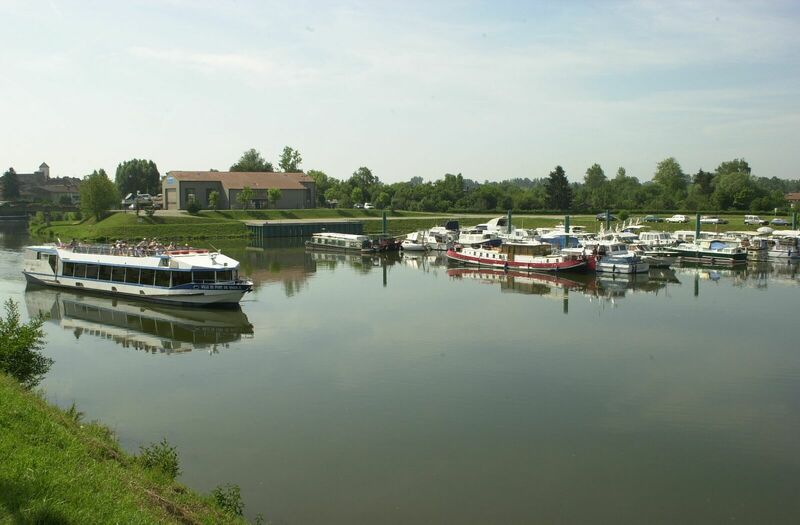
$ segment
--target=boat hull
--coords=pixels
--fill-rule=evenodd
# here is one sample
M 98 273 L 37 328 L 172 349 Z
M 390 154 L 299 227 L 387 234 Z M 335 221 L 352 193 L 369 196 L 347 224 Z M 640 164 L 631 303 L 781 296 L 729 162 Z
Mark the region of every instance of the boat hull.
M 245 293 L 252 290 L 252 284 L 216 284 L 212 285 L 194 284 L 186 285 L 182 287 L 165 289 L 152 287 L 145 289 L 139 286 L 61 276 L 57 279 L 52 276 L 22 271 L 27 282 L 35 285 L 66 289 L 78 293 L 88 293 L 167 304 L 198 307 L 233 307 L 238 305 Z
M 601 260 L 596 263 L 596 271 L 600 273 L 627 274 L 647 273 L 650 267 L 648 263 L 643 261 L 621 262 L 605 262 Z
M 461 263 L 481 267 L 496 268 L 508 270 L 539 272 L 580 271 L 586 270 L 586 261 L 582 259 L 566 259 L 558 261 L 544 263 L 510 261 L 471 256 L 452 250 L 448 250 L 447 255 L 448 259 Z
M 718 252 L 713 250 L 701 250 L 685 249 L 675 248 L 681 261 L 708 263 L 713 264 L 733 264 L 746 263 L 748 254 L 744 251 L 735 253 Z

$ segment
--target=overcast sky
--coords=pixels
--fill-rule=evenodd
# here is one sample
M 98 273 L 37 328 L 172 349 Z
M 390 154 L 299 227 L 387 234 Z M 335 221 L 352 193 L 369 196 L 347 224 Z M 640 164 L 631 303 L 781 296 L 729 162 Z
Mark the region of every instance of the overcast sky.
M 161 171 L 226 169 L 250 146 L 274 162 L 285 144 L 301 150 L 304 170 L 319 169 L 342 179 L 364 164 L 386 183 L 418 176 L 431 180 L 451 171 L 479 181 L 543 176 L 560 163 L 572 180 L 580 180 L 588 166 L 597 161 L 611 177 L 619 165 L 644 181 L 652 177 L 656 162 L 674 155 L 687 172 L 713 168 L 723 160 L 744 156 L 758 175 L 796 179 L 800 129 L 800 2 L 546 2 L 306 2 L 153 0 L 136 2 L 0 1 L 1 34 L 0 57 L 0 164 L 28 173 L 46 160 L 54 175 L 80 176 L 102 167 L 111 174 L 122 159 L 152 158 Z

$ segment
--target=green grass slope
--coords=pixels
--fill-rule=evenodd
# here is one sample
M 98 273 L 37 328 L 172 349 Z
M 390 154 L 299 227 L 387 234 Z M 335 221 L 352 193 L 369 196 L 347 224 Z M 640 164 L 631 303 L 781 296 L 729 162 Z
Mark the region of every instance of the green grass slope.
M 47 404 L 34 394 L 21 388 L 14 380 L 0 372 L 0 523 L 127 523 L 134 524 L 183 523 L 245 523 L 239 519 L 223 512 L 209 498 L 197 495 L 178 483 L 168 480 L 162 475 L 143 469 L 135 459 L 121 450 L 106 428 L 96 424 L 81 424 L 64 412 Z
M 52 222 L 50 227 L 32 226 L 32 232 L 42 237 L 59 238 L 65 242 L 73 239 L 100 241 L 121 239 L 128 240 L 157 237 L 163 239 L 216 238 L 247 237 L 247 230 L 245 224 L 239 221 L 215 217 L 175 216 L 159 216 L 147 217 L 143 214 L 138 217 L 132 213 L 114 213 L 98 222 L 91 218 L 78 223 L 62 222 Z

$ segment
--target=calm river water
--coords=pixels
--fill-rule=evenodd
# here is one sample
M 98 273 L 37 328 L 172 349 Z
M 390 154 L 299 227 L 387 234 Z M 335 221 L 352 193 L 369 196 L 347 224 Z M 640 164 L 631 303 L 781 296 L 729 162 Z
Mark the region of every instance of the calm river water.
M 249 517 L 260 513 L 274 523 L 701 523 L 722 522 L 797 523 L 800 518 L 800 331 L 797 324 L 800 289 L 796 266 L 765 265 L 739 270 L 682 268 L 630 279 L 510 275 L 450 268 L 435 257 L 368 258 L 306 253 L 299 242 L 263 248 L 224 247 L 257 283 L 238 312 L 179 309 L 24 287 L 20 248 L 29 242 L 22 229 L 5 225 L 0 233 L 0 297 L 17 299 L 26 313 L 48 312 L 46 353 L 56 361 L 42 385 L 49 399 L 63 407 L 75 402 L 88 418 L 101 420 L 116 430 L 126 450 L 166 437 L 180 452 L 184 482 L 203 492 L 225 482 L 240 484 Z

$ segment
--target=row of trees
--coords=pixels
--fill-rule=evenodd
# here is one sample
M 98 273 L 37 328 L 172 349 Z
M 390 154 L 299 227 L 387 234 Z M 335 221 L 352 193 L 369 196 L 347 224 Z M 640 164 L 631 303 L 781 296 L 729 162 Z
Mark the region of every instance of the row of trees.
M 349 207 L 356 203 L 370 201 L 380 208 L 388 207 L 416 211 L 490 211 L 511 209 L 524 210 L 569 210 L 577 212 L 593 212 L 608 209 L 651 210 L 766 210 L 786 208 L 785 193 L 800 190 L 800 180 L 789 180 L 754 176 L 746 159 L 736 159 L 723 162 L 712 172 L 701 170 L 694 174 L 686 174 L 676 159 L 671 157 L 658 163 L 652 180 L 643 182 L 627 173 L 624 167 L 618 168 L 614 177 L 610 179 L 599 164 L 594 164 L 587 169 L 582 181 L 570 183 L 563 168 L 557 165 L 547 177 L 531 179 L 527 178 L 481 183 L 464 178 L 461 174 L 447 174 L 441 179 L 427 183 L 417 176 L 406 182 L 384 184 L 366 167 L 358 168 L 349 179 L 338 180 L 320 171 L 310 170 L 307 174 L 317 181 L 318 204 L 322 206 L 335 201 L 339 207 Z
M 478 183 L 459 174 L 447 174 L 441 179 L 427 183 L 417 176 L 403 182 L 385 184 L 367 167 L 359 167 L 348 179 L 339 180 L 319 170 L 310 170 L 306 173 L 316 181 L 318 206 L 335 204 L 340 207 L 350 207 L 357 203 L 372 202 L 376 207 L 421 211 L 446 211 L 547 210 L 591 212 L 609 209 L 644 210 L 766 210 L 786 208 L 785 193 L 800 190 L 800 181 L 754 176 L 746 159 L 736 159 L 723 162 L 712 172 L 701 170 L 693 174 L 686 174 L 677 160 L 671 157 L 658 162 L 652 180 L 643 182 L 627 173 L 624 167 L 617 168 L 614 177 L 608 177 L 600 164 L 594 164 L 587 169 L 581 182 L 570 183 L 563 168 L 557 165 L 545 178 L 518 178 L 497 182 Z M 98 216 L 117 205 L 121 196 L 139 191 L 155 194 L 160 192 L 160 173 L 152 160 L 133 159 L 119 164 L 113 184 L 101 168 L 85 178 L 81 186 L 81 208 L 90 215 Z M 254 149 L 246 150 L 230 170 L 248 172 L 274 171 L 273 165 Z M 286 145 L 277 164 L 282 172 L 299 172 L 302 159 L 299 151 Z M 4 197 L 18 189 L 12 168 L 2 176 Z M 242 207 L 248 207 L 255 194 L 249 187 L 236 197 Z M 281 197 L 279 190 L 272 190 L 267 196 L 270 204 L 275 204 Z

